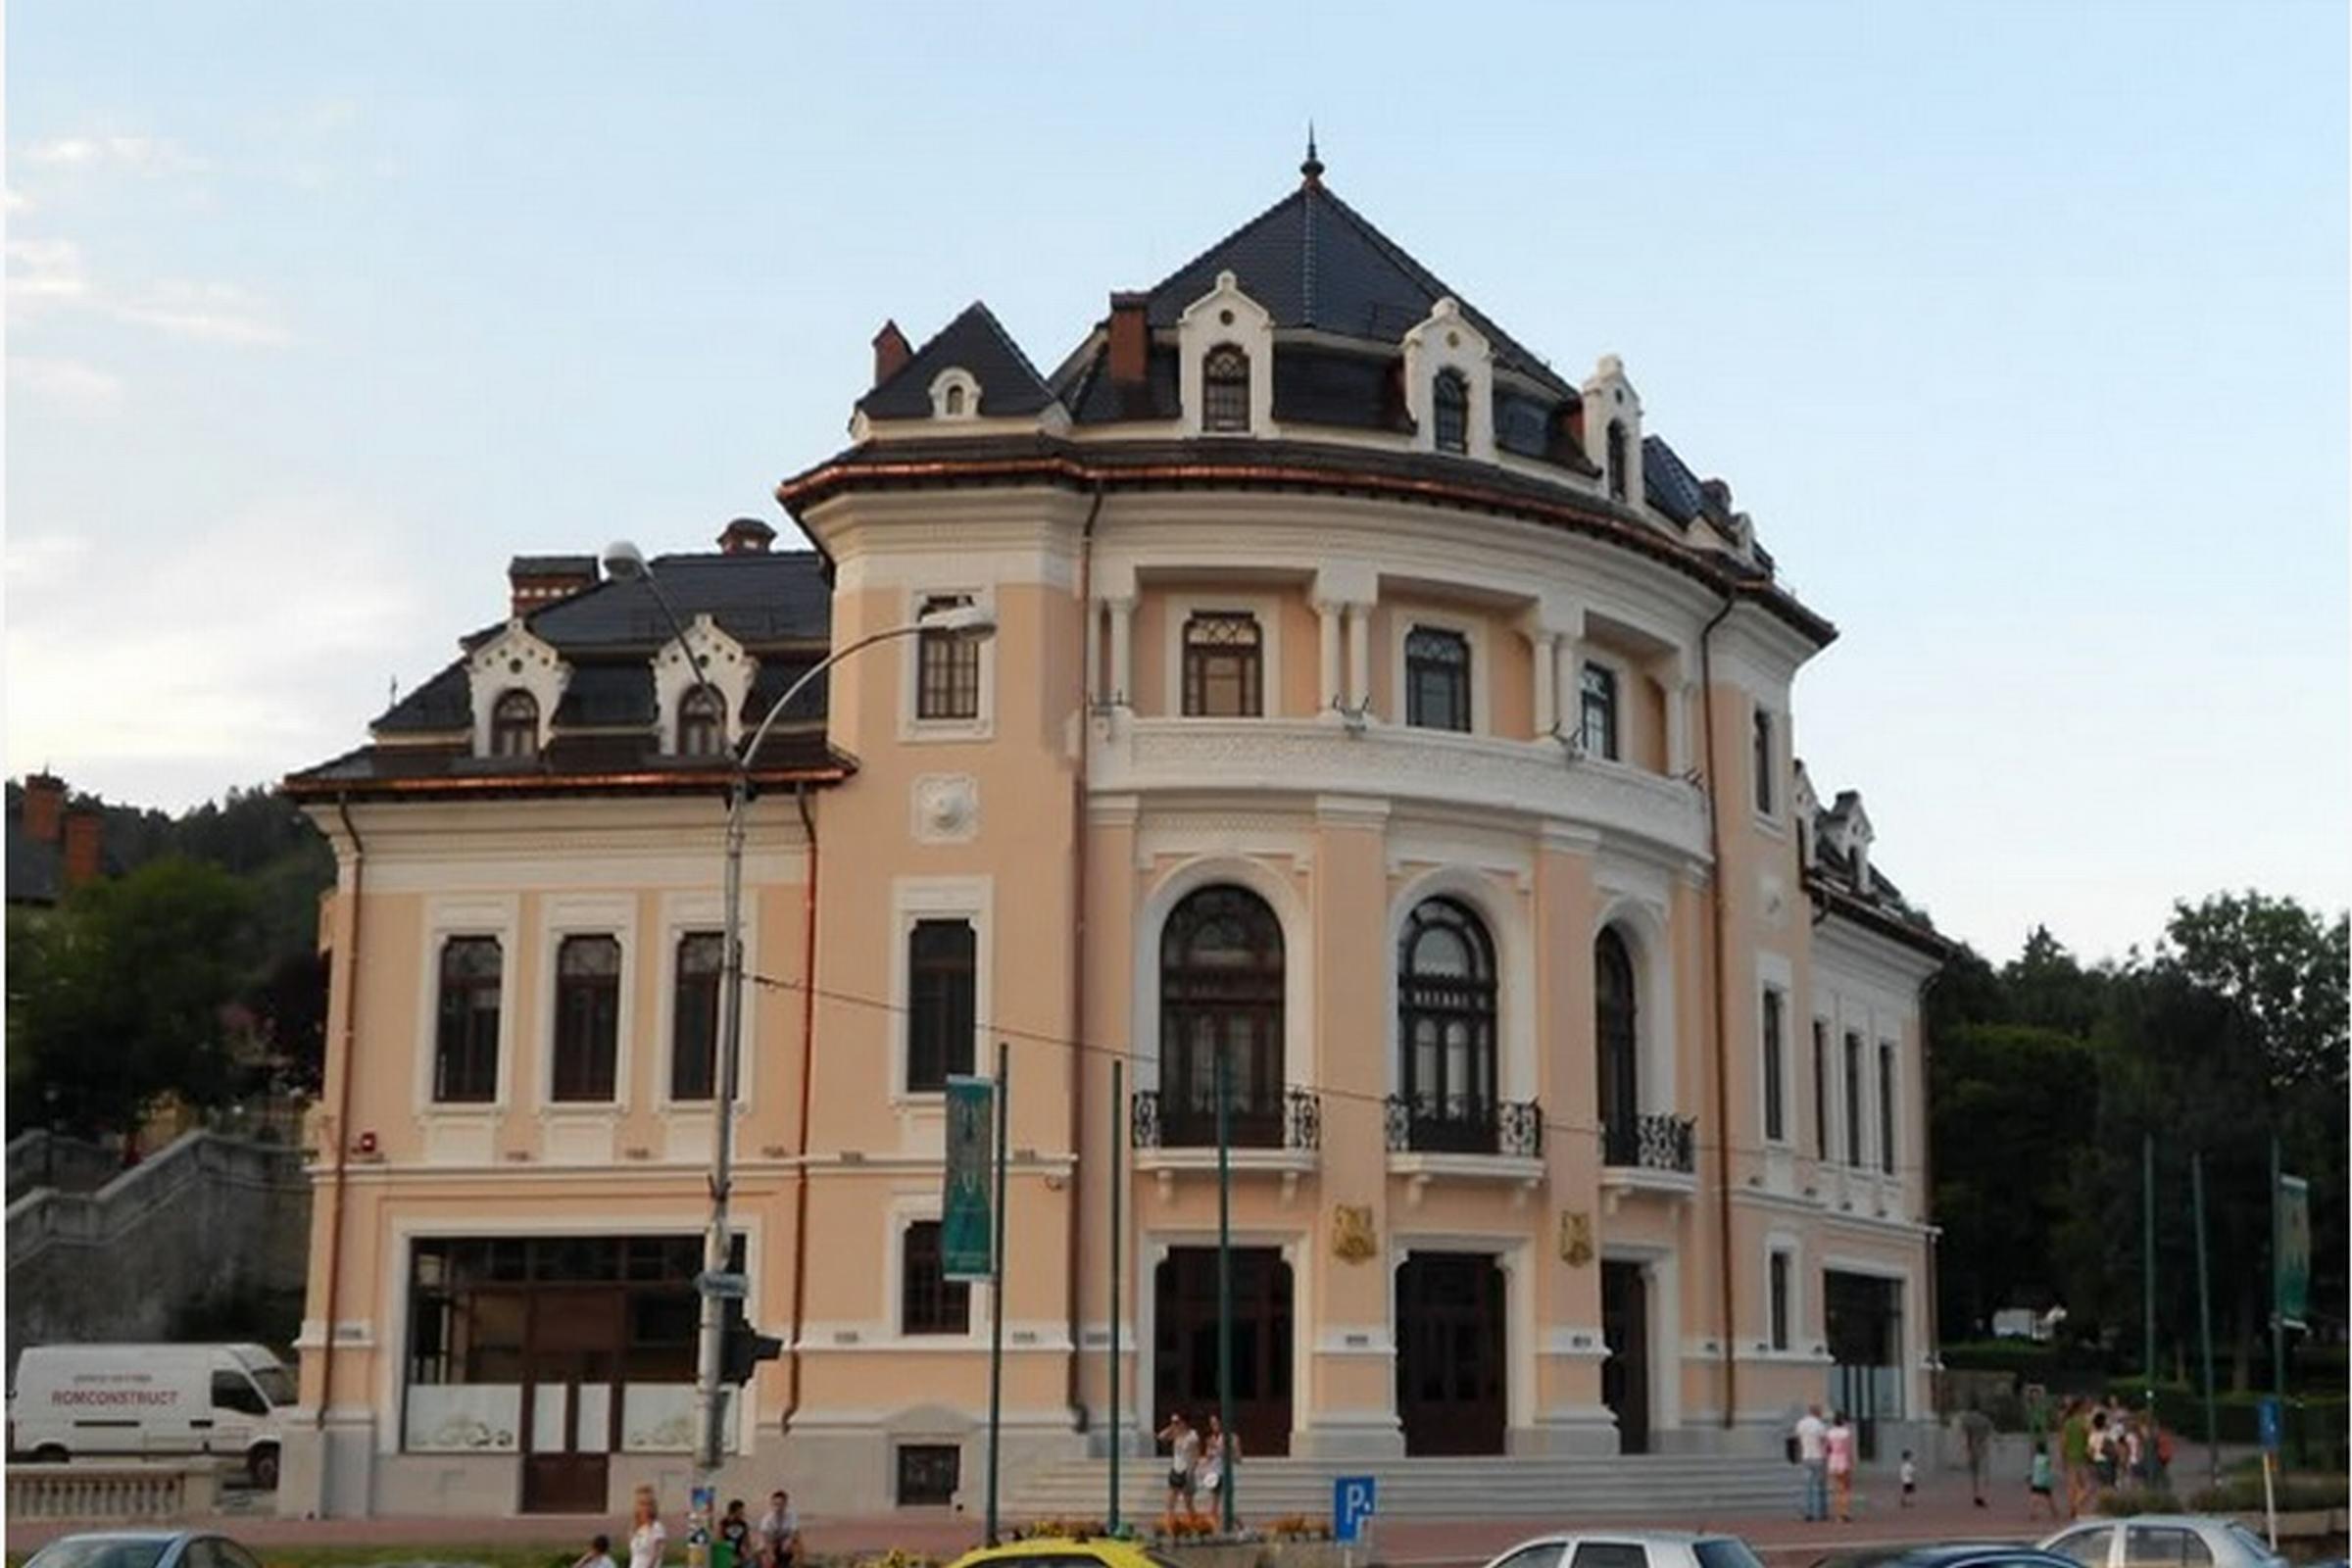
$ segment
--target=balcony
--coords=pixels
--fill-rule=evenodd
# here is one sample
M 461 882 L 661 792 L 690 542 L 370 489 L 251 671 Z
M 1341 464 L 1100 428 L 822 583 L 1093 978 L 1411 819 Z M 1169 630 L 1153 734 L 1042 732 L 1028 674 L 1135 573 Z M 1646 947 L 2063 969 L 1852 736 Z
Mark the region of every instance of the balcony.
M 1432 1179 L 1502 1180 L 1519 1183 L 1518 1201 L 1543 1181 L 1543 1113 L 1537 1102 L 1498 1102 L 1467 1097 L 1390 1097 L 1386 1102 L 1386 1127 L 1390 1173 L 1408 1178 L 1407 1204 L 1417 1204 Z
M 1320 1099 L 1315 1092 L 1290 1087 L 1277 1096 L 1236 1096 L 1226 1114 L 1229 1167 L 1237 1174 L 1270 1172 L 1283 1176 L 1282 1195 L 1286 1201 L 1294 1195 L 1298 1178 L 1318 1164 L 1321 1134 Z M 1138 1169 L 1155 1174 L 1163 1200 L 1170 1196 L 1177 1173 L 1217 1170 L 1217 1118 L 1213 1102 L 1203 1104 L 1152 1090 L 1134 1091 L 1129 1105 L 1129 1132 Z
M 1695 1192 L 1695 1119 L 1669 1113 L 1645 1113 L 1634 1117 L 1612 1119 L 1602 1126 L 1602 1183 L 1611 1210 L 1626 1192 L 1644 1191 L 1673 1196 L 1690 1196 Z

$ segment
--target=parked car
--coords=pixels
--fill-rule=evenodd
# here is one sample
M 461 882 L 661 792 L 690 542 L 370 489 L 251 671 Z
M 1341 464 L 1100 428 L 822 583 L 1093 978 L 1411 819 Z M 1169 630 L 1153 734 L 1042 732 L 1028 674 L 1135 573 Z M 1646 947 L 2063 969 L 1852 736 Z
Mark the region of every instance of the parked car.
M 2039 1548 L 2013 1543 L 1986 1542 L 1906 1545 L 1882 1551 L 1836 1554 L 1823 1558 L 1814 1568 L 2081 1568 L 2074 1560 Z
M 2233 1520 L 2220 1517 L 2179 1514 L 2152 1514 L 2080 1522 L 2042 1542 L 2043 1548 L 2065 1557 L 2081 1568 L 2286 1568 L 2286 1559 L 2270 1548 L 2263 1539 Z
M 1131 1541 L 1108 1538 L 1071 1538 L 1040 1537 L 973 1550 L 956 1559 L 950 1568 L 1176 1568 L 1168 1559 Z
M 267 1348 L 253 1345 L 53 1345 L 28 1347 L 19 1356 L 8 1404 L 10 1449 L 40 1463 L 89 1456 L 229 1456 L 243 1463 L 255 1485 L 269 1489 L 276 1484 L 281 1447 L 276 1411 L 297 1399 L 292 1375 Z
M 43 1546 L 28 1559 L 24 1568 L 262 1568 L 258 1560 L 248 1549 L 223 1536 L 182 1531 L 122 1531 L 83 1533 L 61 1537 Z
M 1487 1568 L 1763 1568 L 1760 1560 L 1743 1540 L 1731 1535 L 1678 1531 L 1608 1530 L 1548 1535 L 1521 1543 L 1492 1560 Z

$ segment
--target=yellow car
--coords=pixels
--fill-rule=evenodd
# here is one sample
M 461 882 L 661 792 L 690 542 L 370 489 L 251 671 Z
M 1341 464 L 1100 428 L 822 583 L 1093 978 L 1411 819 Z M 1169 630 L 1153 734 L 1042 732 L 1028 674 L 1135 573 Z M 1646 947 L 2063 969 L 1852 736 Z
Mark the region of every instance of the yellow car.
M 1134 1542 L 1104 1537 L 1081 1539 L 1042 1537 L 976 1549 L 956 1560 L 949 1568 L 1177 1568 L 1170 1560 Z

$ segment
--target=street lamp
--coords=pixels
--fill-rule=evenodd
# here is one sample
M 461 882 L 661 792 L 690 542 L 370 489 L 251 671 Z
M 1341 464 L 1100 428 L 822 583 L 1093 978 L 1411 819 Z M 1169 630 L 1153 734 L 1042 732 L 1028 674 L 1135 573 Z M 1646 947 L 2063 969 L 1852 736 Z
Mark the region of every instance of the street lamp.
M 935 631 L 984 639 L 996 632 L 994 612 L 976 605 L 963 605 L 924 614 L 913 621 L 866 634 L 837 648 L 801 674 L 769 708 L 758 726 L 734 754 L 725 841 L 723 949 L 718 1093 L 714 1102 L 714 1138 L 710 1182 L 711 1207 L 702 1283 L 698 1363 L 698 1473 L 704 1482 L 720 1467 L 723 1397 L 720 1387 L 724 1308 L 712 1277 L 728 1272 L 733 1248 L 729 1222 L 734 1104 L 738 1095 L 743 978 L 741 944 L 741 880 L 752 787 L 751 770 L 760 748 L 786 709 L 817 676 L 851 655 L 882 642 Z M 605 566 L 614 580 L 644 582 L 685 649 L 699 687 L 710 686 L 702 660 L 647 559 L 633 543 L 616 540 L 605 551 Z

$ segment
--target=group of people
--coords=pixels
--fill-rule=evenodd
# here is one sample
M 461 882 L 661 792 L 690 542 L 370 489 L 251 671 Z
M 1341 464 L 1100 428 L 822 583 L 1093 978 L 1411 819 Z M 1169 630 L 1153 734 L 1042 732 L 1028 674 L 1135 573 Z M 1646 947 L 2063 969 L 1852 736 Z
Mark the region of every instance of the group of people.
M 1201 1515 L 1200 1498 L 1205 1494 L 1211 1512 L 1216 1511 L 1229 1467 L 1239 1463 L 1241 1456 L 1238 1438 L 1223 1429 L 1219 1415 L 1209 1415 L 1205 1434 L 1193 1427 L 1180 1409 L 1171 1413 L 1165 1426 L 1154 1437 L 1169 1447 L 1167 1514 L 1173 1519 L 1180 1507 L 1187 1516 L 1197 1519 Z
M 2059 1456 L 2064 1473 L 2068 1517 L 2075 1517 L 2090 1505 L 2095 1493 L 2127 1484 L 2162 1488 L 2173 1456 L 2173 1438 L 2149 1411 L 2132 1411 L 2118 1400 L 2075 1397 L 2062 1408 L 2058 1429 Z M 2053 1518 L 2057 1515 L 2046 1437 L 2035 1434 L 2033 1482 L 2029 1506 L 2045 1505 Z
M 800 1526 L 788 1493 L 780 1488 L 770 1494 L 768 1510 L 756 1521 L 748 1517 L 745 1500 L 730 1500 L 722 1517 L 712 1523 L 710 1568 L 798 1568 L 802 1555 Z M 636 1488 L 628 1545 L 628 1568 L 663 1568 L 667 1533 L 660 1515 L 658 1494 L 652 1486 Z M 573 1568 L 615 1568 L 610 1536 L 598 1534 Z
M 1825 1418 L 1822 1406 L 1813 1403 L 1795 1423 L 1792 1436 L 1795 1454 L 1804 1472 L 1803 1519 L 1811 1523 L 1832 1519 L 1850 1523 L 1853 1470 L 1856 1452 L 1854 1429 L 1846 1414 L 1839 1410 Z M 1909 1458 L 1906 1453 L 1905 1464 L 1908 1475 Z

